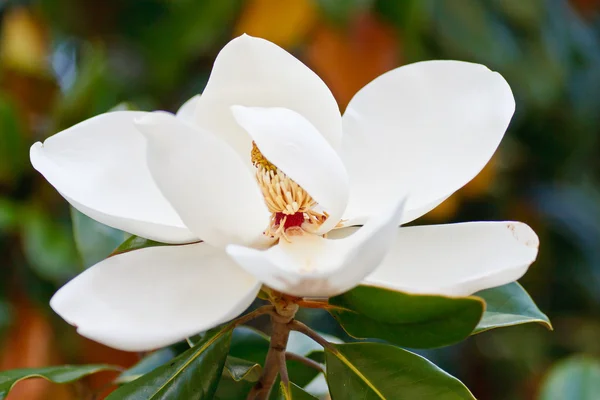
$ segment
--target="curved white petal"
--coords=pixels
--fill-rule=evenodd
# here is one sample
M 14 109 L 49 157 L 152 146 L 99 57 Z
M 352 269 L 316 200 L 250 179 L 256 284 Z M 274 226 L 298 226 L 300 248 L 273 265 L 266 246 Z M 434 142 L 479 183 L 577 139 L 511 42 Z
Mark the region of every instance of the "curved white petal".
M 95 220 L 118 229 L 146 238 L 169 243 L 182 243 L 197 240 L 197 237 L 188 230 L 172 207 L 157 188 L 146 165 L 145 156 L 145 139 L 134 127 L 133 120 L 147 113 L 142 112 L 116 111 L 99 115 L 80 123 L 49 138 L 43 143 L 37 142 L 31 147 L 30 154 L 32 165 L 77 209 Z
M 521 277 L 537 257 L 539 242 L 534 231 L 528 225 L 518 222 L 471 222 L 466 223 L 399 228 L 393 249 L 378 268 L 364 280 L 363 284 L 376 286 L 413 293 L 449 295 L 469 295 L 484 289 L 498 286 L 515 281 Z M 331 232 L 334 237 L 343 237 L 352 233 L 355 228 L 345 228 Z
M 333 240 L 310 234 L 290 237 L 291 243 L 281 239 L 279 244 L 263 251 L 241 246 L 231 245 L 227 247 L 227 253 L 244 269 L 272 288 L 290 295 L 309 297 L 328 297 L 341 293 L 355 286 L 381 263 L 394 242 L 398 224 L 401 218 L 404 201 L 385 208 L 380 214 L 372 218 L 360 229 L 352 235 L 343 239 Z
M 200 95 L 196 95 L 189 99 L 180 107 L 176 113 L 176 117 L 179 118 L 188 123 L 195 124 L 195 114 Z
M 260 288 L 260 282 L 241 269 L 221 250 L 204 243 L 179 246 L 164 246 L 142 249 L 111 257 L 88 269 L 61 288 L 51 300 L 50 305 L 65 321 L 75 326 L 81 335 L 109 346 L 126 351 L 144 351 L 169 345 L 199 332 L 213 327 L 243 312 L 253 301 Z
M 325 233 L 331 229 L 340 221 L 347 204 L 349 192 L 349 186 L 348 177 L 343 164 L 335 151 L 311 123 L 301 115 L 289 109 L 283 108 L 271 108 L 232 106 L 232 111 L 237 121 L 250 135 L 265 158 L 281 170 L 311 195 L 317 202 L 330 216 L 325 223 L 321 225 L 317 233 Z
M 341 154 L 350 177 L 351 189 L 350 202 L 345 216 L 348 220 L 347 225 L 361 223 L 378 208 L 383 199 L 396 196 L 400 193 L 410 193 L 403 223 L 417 218 L 430 210 L 477 175 L 493 155 L 509 124 L 515 108 L 515 103 L 510 87 L 502 76 L 481 65 L 456 61 L 427 61 L 404 66 L 380 76 L 360 90 L 351 101 L 343 117 L 344 133 Z
M 196 112 L 197 122 L 200 126 L 224 139 L 250 162 L 251 140 L 235 121 L 230 110 L 230 106 L 237 105 L 267 107 L 284 107 L 295 111 L 307 118 L 335 149 L 341 143 L 342 130 L 340 111 L 330 90 L 320 78 L 300 61 L 278 46 L 266 40 L 244 35 L 232 40 L 221 50 L 216 59 L 208 83 L 200 98 Z
M 270 215 L 265 204 L 264 199 L 252 173 L 245 166 L 237 154 L 225 143 L 215 137 L 210 133 L 183 122 L 172 115 L 164 112 L 153 112 L 136 121 L 136 125 L 148 140 L 147 161 L 153 177 L 161 191 L 177 211 L 187 226 L 202 239 L 215 246 L 224 246 L 231 243 L 252 244 L 261 237 L 269 222 Z

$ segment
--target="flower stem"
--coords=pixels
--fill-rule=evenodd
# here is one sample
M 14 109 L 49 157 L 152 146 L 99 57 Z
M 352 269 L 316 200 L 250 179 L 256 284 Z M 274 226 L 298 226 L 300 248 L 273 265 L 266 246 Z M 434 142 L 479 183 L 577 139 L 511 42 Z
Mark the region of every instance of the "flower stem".
M 238 326 L 248 322 L 262 315 L 270 313 L 274 311 L 274 306 L 270 305 L 266 305 L 260 307 L 253 311 L 239 318 L 232 321 L 227 327 L 228 329 L 232 329 Z
M 306 300 L 302 299 L 303 300 L 299 300 L 295 303 L 300 307 L 307 308 L 321 309 L 325 309 L 332 308 L 327 301 L 310 300 Z
M 272 332 L 269 350 L 264 365 L 261 377 L 247 396 L 246 400 L 267 400 L 279 374 L 284 387 L 289 390 L 290 381 L 286 364 L 286 360 L 295 360 L 324 373 L 322 366 L 318 363 L 305 357 L 286 352 L 286 348 L 291 330 L 301 332 L 329 350 L 336 351 L 334 347 L 320 335 L 304 324 L 295 320 L 294 317 L 300 306 L 312 308 L 327 308 L 328 303 L 324 301 L 305 300 L 280 293 L 264 286 L 262 290 L 272 305 L 263 307 L 231 323 L 238 325 L 259 315 L 267 313 L 271 315 Z
M 282 319 L 278 314 L 272 312 L 271 317 L 273 331 L 271 337 L 269 350 L 265 362 L 262 375 L 260 379 L 247 396 L 247 400 L 264 400 L 268 399 L 273 385 L 279 373 L 282 377 L 282 381 L 289 383 L 289 378 L 287 372 L 287 368 L 285 364 L 285 353 L 290 331 L 290 322 Z
M 330 342 L 329 342 L 324 338 L 316 332 L 306 325 L 298 321 L 294 320 L 289 324 L 289 329 L 300 332 L 309 337 L 322 346 L 327 349 L 337 352 Z
M 286 389 L 289 388 L 289 382 L 290 384 L 289 375 L 287 370 L 286 357 L 286 352 L 284 351 L 282 352 L 278 352 L 279 362 L 279 373 L 281 378 L 281 382 L 285 385 Z

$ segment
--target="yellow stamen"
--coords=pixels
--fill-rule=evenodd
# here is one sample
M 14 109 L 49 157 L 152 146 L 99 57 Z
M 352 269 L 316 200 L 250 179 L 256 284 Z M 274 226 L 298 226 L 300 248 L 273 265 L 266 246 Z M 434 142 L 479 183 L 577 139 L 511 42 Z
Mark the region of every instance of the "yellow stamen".
M 254 142 L 252 143 L 251 158 L 252 163 L 256 168 L 256 178 L 265 200 L 268 209 L 272 214 L 271 221 L 265 234 L 275 238 L 281 238 L 290 242 L 289 236 L 303 234 L 303 229 L 300 225 L 305 224 L 319 226 L 328 218 L 328 214 L 313 210 L 317 205 L 316 201 L 298 184 L 264 157 Z
M 262 167 L 267 170 L 276 170 L 277 168 L 265 158 L 256 145 L 254 141 L 252 143 L 251 157 L 251 161 L 253 165 L 257 168 Z
M 308 193 L 279 169 L 271 170 L 260 165 L 257 167 L 256 178 L 270 212 L 291 215 L 299 212 L 308 213 L 317 204 Z

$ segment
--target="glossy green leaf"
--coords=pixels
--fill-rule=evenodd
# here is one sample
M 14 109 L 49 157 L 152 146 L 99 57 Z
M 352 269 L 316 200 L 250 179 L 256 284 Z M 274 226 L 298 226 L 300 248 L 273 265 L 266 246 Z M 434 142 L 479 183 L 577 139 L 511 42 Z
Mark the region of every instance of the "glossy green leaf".
M 306 356 L 308 358 L 319 363 L 324 364 L 325 362 L 325 355 L 323 350 L 316 350 L 308 353 Z
M 80 379 L 88 375 L 104 371 L 114 371 L 119 369 L 119 367 L 107 365 L 63 365 L 49 367 L 20 369 L 4 371 L 0 372 L 0 400 L 3 400 L 14 386 L 21 380 L 33 378 L 42 378 L 55 383 L 69 383 Z
M 269 337 L 257 330 L 246 326 L 238 326 L 233 332 L 228 359 L 232 358 L 239 359 L 261 366 L 263 364 L 269 349 Z M 234 379 L 221 379 L 218 386 L 215 396 L 215 400 L 233 400 L 244 399 L 247 394 L 255 384 L 246 380 L 235 381 Z M 224 376 L 225 378 L 228 374 L 225 370 Z
M 303 389 L 299 386 L 292 382 L 291 381 L 288 387 L 281 382 L 280 385 L 280 393 L 284 400 L 317 400 L 317 398 L 308 393 Z
M 391 345 L 378 343 L 352 343 L 350 344 L 336 344 L 326 350 L 327 382 L 333 399 L 342 399 L 359 398 L 365 400 L 399 399 L 444 400 L 475 399 L 469 390 L 457 379 L 453 377 L 423 357 Z
M 224 328 L 219 330 L 215 329 L 206 333 L 198 343 L 166 364 L 131 382 L 122 386 L 106 398 L 113 400 L 141 400 L 176 399 L 197 400 L 212 399 L 214 395 L 223 370 L 229 348 L 231 336 L 231 331 Z
M 269 346 L 269 337 L 256 329 L 245 326 L 237 326 L 234 331 L 232 337 L 229 355 L 238 358 L 250 361 L 261 365 L 264 361 L 268 352 Z
M 527 292 L 520 284 L 514 282 L 499 287 L 483 290 L 474 295 L 482 298 L 486 303 L 486 309 L 481 320 L 473 333 L 478 333 L 496 328 L 535 322 L 543 325 L 549 329 L 553 328 L 547 316 L 541 312 Z
M 581 400 L 598 400 L 600 393 L 600 361 L 583 356 L 575 356 L 558 363 L 552 368 L 542 383 L 539 400 L 559 400 L 574 399 Z
M 76 246 L 85 267 L 91 266 L 104 259 L 112 253 L 126 238 L 127 234 L 124 232 L 110 227 L 100 223 L 90 218 L 71 206 L 71 216 L 73 227 L 73 232 Z
M 214 396 L 214 400 L 236 400 L 245 399 L 247 395 L 255 384 L 244 380 L 238 382 L 231 379 L 221 379 L 218 386 L 217 390 Z
M 118 384 L 128 383 L 148 373 L 165 364 L 182 352 L 182 349 L 177 346 L 170 346 L 155 351 L 146 356 L 133 366 L 120 374 L 114 382 Z
M 168 244 L 163 243 L 143 238 L 138 236 L 132 235 L 118 246 L 109 256 L 112 256 L 132 251 L 150 247 L 163 246 L 168 246 Z
M 307 366 L 299 361 L 293 360 L 288 360 L 287 365 L 288 373 L 291 381 L 303 387 L 310 383 L 319 373 L 319 371 L 313 368 Z
M 243 360 L 235 357 L 228 356 L 225 365 L 223 372 L 223 376 L 217 388 L 215 395 L 215 400 L 231 400 L 244 399 L 247 394 L 259 379 L 262 373 L 262 367 L 258 364 L 247 360 Z
M 237 382 L 244 380 L 250 382 L 257 382 L 260 378 L 262 371 L 261 365 L 247 360 L 229 356 L 226 360 L 224 368 L 225 375 Z
M 358 338 L 378 338 L 400 346 L 415 348 L 434 348 L 452 344 L 460 341 L 469 336 L 480 320 L 484 309 L 484 301 L 475 297 L 452 297 L 408 294 L 369 286 L 359 286 L 350 291 L 330 299 L 331 308 L 328 310 L 349 335 Z

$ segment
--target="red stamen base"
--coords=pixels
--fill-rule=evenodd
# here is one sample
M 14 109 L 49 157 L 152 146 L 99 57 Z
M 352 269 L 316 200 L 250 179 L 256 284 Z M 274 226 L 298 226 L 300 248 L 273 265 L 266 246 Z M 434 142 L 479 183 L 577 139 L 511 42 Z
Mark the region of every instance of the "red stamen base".
M 300 212 L 293 214 L 285 214 L 278 211 L 275 215 L 275 226 L 279 226 L 282 220 L 285 218 L 284 229 L 287 229 L 293 227 L 300 227 L 304 221 L 305 217 L 304 218 L 304 213 Z

